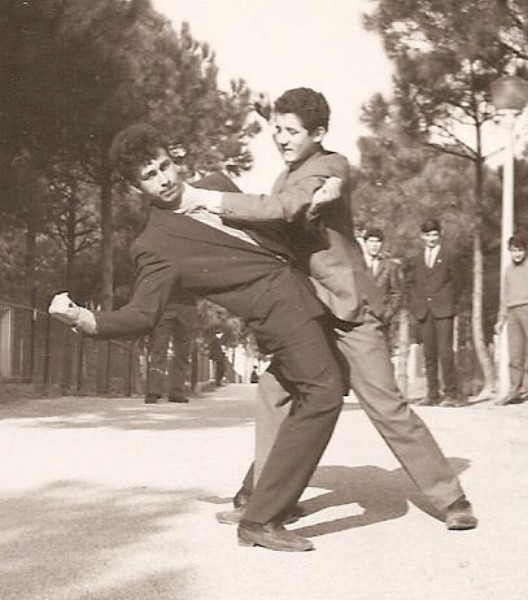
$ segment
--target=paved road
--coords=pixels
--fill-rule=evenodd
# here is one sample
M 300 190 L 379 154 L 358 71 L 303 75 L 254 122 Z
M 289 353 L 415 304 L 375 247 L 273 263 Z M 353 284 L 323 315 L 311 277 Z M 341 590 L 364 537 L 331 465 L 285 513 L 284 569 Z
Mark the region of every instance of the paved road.
M 303 500 L 311 514 L 293 527 L 313 540 L 318 550 L 308 553 L 281 553 L 237 546 L 234 527 L 216 525 L 213 513 L 227 507 L 252 451 L 253 385 L 233 385 L 199 396 L 188 406 L 162 404 L 145 406 L 140 399 L 68 398 L 14 401 L 0 404 L 0 599 L 9 600 L 527 600 L 528 591 L 528 405 L 498 407 L 485 403 L 461 409 L 417 408 L 429 424 L 461 478 L 481 520 L 478 530 L 466 532 L 448 532 L 419 496 L 355 403 L 347 403 L 335 435 Z

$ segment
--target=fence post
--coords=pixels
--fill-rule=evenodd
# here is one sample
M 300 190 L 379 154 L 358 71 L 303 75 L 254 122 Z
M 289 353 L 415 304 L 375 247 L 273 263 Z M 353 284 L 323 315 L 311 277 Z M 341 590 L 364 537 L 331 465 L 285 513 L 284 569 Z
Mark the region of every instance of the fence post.
M 129 397 L 132 396 L 132 374 L 133 370 L 132 366 L 133 356 L 132 346 L 131 343 L 128 343 L 127 348 L 127 369 L 125 381 L 125 388 L 124 390 L 125 396 Z
M 104 386 L 104 390 L 103 390 L 105 394 L 109 394 L 110 388 L 110 377 L 111 355 L 112 349 L 111 340 L 108 340 L 107 345 L 107 351 L 105 371 Z
M 76 391 L 78 393 L 82 390 L 82 376 L 84 360 L 84 336 L 81 332 L 80 335 L 78 354 L 77 370 Z
M 44 392 L 49 395 L 50 389 L 50 353 L 51 321 L 51 317 L 48 313 L 45 317 L 46 318 L 45 341 L 44 348 L 43 381 Z
M 30 376 L 32 383 L 35 383 L 35 354 L 36 332 L 37 309 L 33 306 L 30 313 L 31 314 L 30 329 L 30 345 L 29 368 Z

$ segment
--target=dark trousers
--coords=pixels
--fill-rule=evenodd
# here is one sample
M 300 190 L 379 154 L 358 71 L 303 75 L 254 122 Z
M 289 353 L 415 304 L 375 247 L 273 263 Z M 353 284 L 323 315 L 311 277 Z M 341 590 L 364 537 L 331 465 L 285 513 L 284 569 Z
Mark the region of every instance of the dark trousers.
M 428 397 L 432 399 L 438 399 L 440 395 L 440 388 L 438 370 L 439 363 L 441 364 L 444 394 L 454 398 L 457 394 L 457 376 L 455 364 L 453 347 L 454 325 L 454 317 L 436 318 L 429 310 L 426 317 L 418 322 L 420 339 L 423 345 L 428 393 Z
M 244 519 L 264 524 L 279 517 L 296 503 L 309 481 L 330 439 L 343 403 L 344 384 L 342 374 L 335 357 L 335 352 L 329 334 L 319 320 L 314 319 L 299 325 L 283 344 L 274 351 L 273 364 L 293 396 L 287 412 L 279 427 L 246 510 Z
M 344 328 L 337 326 L 334 331 L 338 348 L 348 366 L 350 377 L 350 386 L 356 395 L 361 406 L 402 466 L 419 489 L 438 509 L 443 510 L 464 493 L 460 483 L 426 425 L 414 412 L 399 391 L 396 384 L 388 347 L 379 322 L 373 315 L 367 314 L 363 324 Z M 259 474 L 282 419 L 289 409 L 287 402 L 289 393 L 271 372 L 267 371 L 260 377 L 258 388 L 258 403 L 255 463 L 246 476 L 243 486 L 244 493 L 250 496 L 254 479 L 258 480 Z
M 528 392 L 528 305 L 525 304 L 508 309 L 507 314 L 507 325 L 509 356 L 509 364 L 510 392 L 515 394 Z
M 149 337 L 149 353 L 147 383 L 147 393 L 153 393 L 161 396 L 165 393 L 171 396 L 185 396 L 185 384 L 188 378 L 189 362 L 193 328 L 196 317 L 196 311 L 193 307 L 186 310 L 182 309 L 182 314 L 163 316 Z M 168 346 L 172 339 L 172 356 L 170 362 L 168 358 Z

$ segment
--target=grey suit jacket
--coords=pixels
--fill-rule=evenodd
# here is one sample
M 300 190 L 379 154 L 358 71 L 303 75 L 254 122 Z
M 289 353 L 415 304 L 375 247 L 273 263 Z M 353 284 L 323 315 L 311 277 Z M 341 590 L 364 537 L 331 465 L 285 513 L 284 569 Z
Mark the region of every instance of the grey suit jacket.
M 383 311 L 383 298 L 366 267 L 361 249 L 354 236 L 349 191 L 349 168 L 347 160 L 340 154 L 326 151 L 322 148 L 295 168 L 285 170 L 275 182 L 271 195 L 224 194 L 222 198 L 223 217 L 240 222 L 269 221 L 283 220 L 294 225 L 289 229 L 290 242 L 296 254 L 306 256 L 308 269 L 319 297 L 335 316 L 344 321 L 361 322 L 366 302 L 379 317 Z M 325 237 L 325 244 L 315 243 L 316 238 L 300 239 L 300 230 L 294 226 L 305 219 L 305 212 L 312 200 L 313 194 L 329 176 L 339 177 L 345 181 L 342 197 L 321 209 L 320 218 Z

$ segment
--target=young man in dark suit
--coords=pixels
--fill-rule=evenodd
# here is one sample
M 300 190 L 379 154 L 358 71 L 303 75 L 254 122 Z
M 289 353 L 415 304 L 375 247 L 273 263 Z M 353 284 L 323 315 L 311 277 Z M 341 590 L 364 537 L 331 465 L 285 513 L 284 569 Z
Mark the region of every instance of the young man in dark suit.
M 188 209 L 183 198 L 181 176 L 158 131 L 140 123 L 121 132 L 112 145 L 111 155 L 116 171 L 152 199 L 147 226 L 131 248 L 136 267 L 136 284 L 131 301 L 119 310 L 93 313 L 74 304 L 65 293 L 54 297 L 49 309 L 50 313 L 88 334 L 103 338 L 138 335 L 148 333 L 160 318 L 175 287 L 223 306 L 231 312 L 244 318 L 254 334 L 262 351 L 273 355 L 274 369 L 287 384 L 293 395 L 292 408 L 282 424 L 238 530 L 239 543 L 286 551 L 304 551 L 314 548 L 310 541 L 284 528 L 283 517 L 297 501 L 311 477 L 330 438 L 343 403 L 344 382 L 330 343 L 330 336 L 323 323 L 324 308 L 316 298 L 309 280 L 292 266 L 294 260 L 288 248 L 278 240 L 261 235 L 258 231 L 230 227 L 208 213 Z M 210 185 L 226 187 L 226 178 L 219 176 Z
M 425 424 L 411 409 L 398 390 L 382 325 L 385 308 L 384 298 L 366 267 L 362 251 L 355 237 L 349 191 L 349 168 L 347 160 L 341 155 L 324 149 L 322 142 L 328 127 L 330 109 L 323 95 L 308 88 L 298 88 L 284 93 L 274 104 L 272 123 L 274 139 L 287 167 L 275 182 L 271 195 L 250 195 L 237 193 L 215 194 L 202 190 L 188 189 L 184 192 L 196 206 L 205 207 L 224 218 L 225 222 L 275 224 L 282 221 L 292 225 L 284 231 L 311 276 L 319 297 L 329 309 L 336 341 L 350 375 L 349 383 L 372 422 L 417 486 L 437 508 L 446 513 L 446 521 L 448 529 L 470 529 L 478 525 L 458 480 Z M 287 413 L 288 390 L 271 370 L 260 376 L 258 387 L 258 410 L 255 465 L 248 472 L 243 485 L 234 498 L 235 511 L 219 513 L 220 522 L 235 522 L 244 515 L 244 503 L 250 498 L 253 479 L 257 479 L 283 415 Z M 319 199 L 325 199 L 323 193 L 314 199 L 313 195 L 327 179 L 337 177 L 343 181 L 341 196 L 325 205 L 318 204 Z M 322 248 L 310 231 L 315 228 L 325 236 L 326 243 Z
M 402 306 L 403 298 L 403 279 L 400 265 L 382 252 L 384 240 L 384 234 L 379 228 L 368 228 L 364 235 L 364 254 L 367 267 L 370 271 L 374 280 L 380 289 L 384 300 L 384 308 L 381 319 L 386 329 L 390 327 Z
M 188 294 L 175 290 L 162 316 L 148 338 L 148 362 L 145 401 L 146 405 L 156 403 L 166 392 L 168 401 L 172 403 L 189 403 L 186 391 L 193 332 L 197 317 L 196 299 Z M 168 356 L 169 345 L 171 349 L 171 357 Z
M 466 405 L 468 400 L 458 395 L 457 374 L 453 349 L 454 333 L 454 318 L 456 314 L 457 292 L 457 269 L 454 255 L 441 241 L 441 225 L 437 219 L 427 219 L 421 225 L 421 236 L 425 249 L 415 258 L 409 273 L 409 285 L 411 292 L 411 310 L 418 323 L 419 335 L 424 351 L 427 385 L 427 397 L 418 403 L 424 405 L 439 405 L 445 407 L 453 407 Z M 441 399 L 438 369 L 439 361 L 441 365 L 444 393 Z

